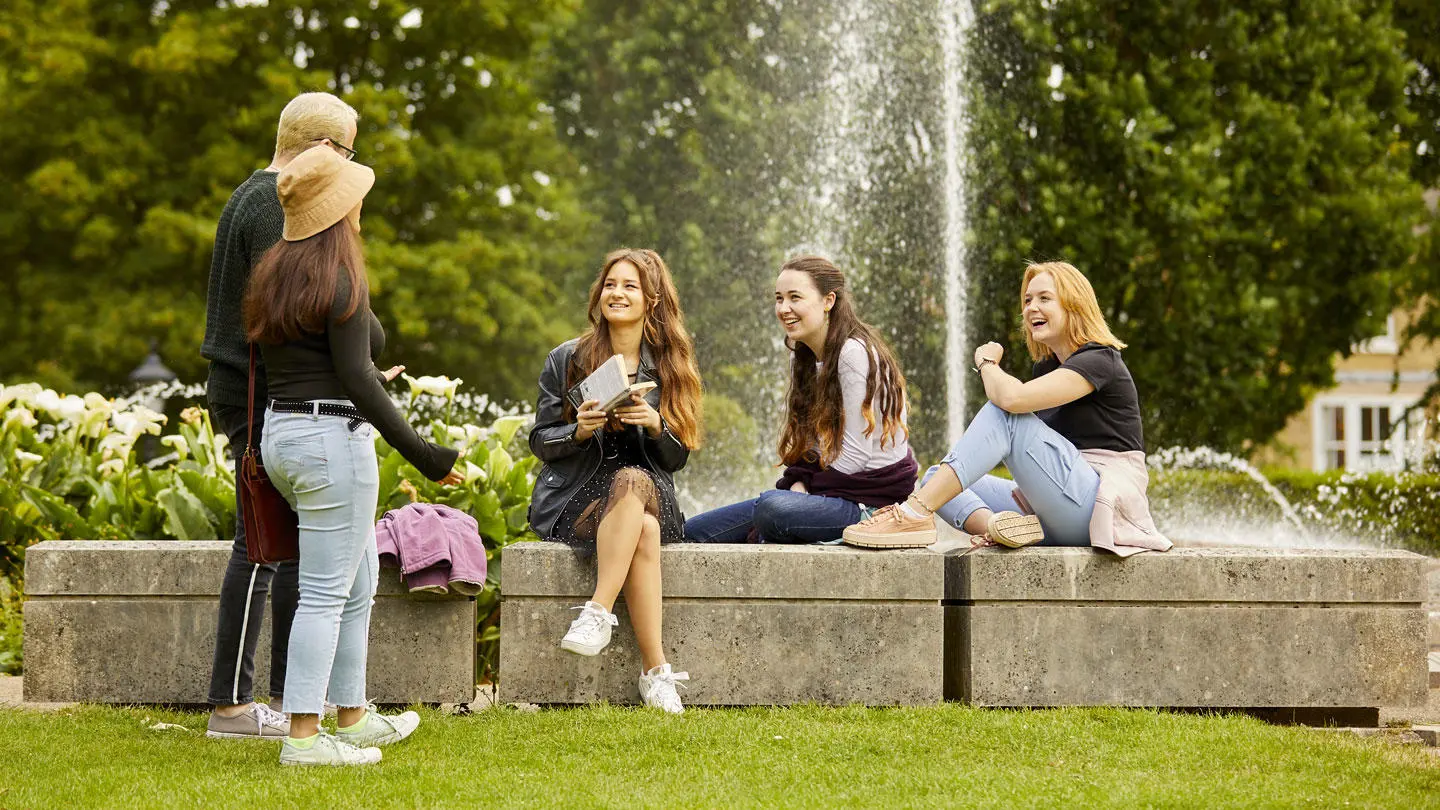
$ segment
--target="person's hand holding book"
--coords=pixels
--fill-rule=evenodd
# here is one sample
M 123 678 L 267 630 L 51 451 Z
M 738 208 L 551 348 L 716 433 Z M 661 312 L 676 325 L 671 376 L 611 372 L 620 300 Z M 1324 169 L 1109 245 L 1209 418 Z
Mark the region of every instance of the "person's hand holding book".
M 577 410 L 577 429 L 575 435 L 575 442 L 580 443 L 585 442 L 598 430 L 604 425 L 607 419 L 606 411 L 599 410 L 600 401 L 596 399 L 589 399 L 582 403 Z
M 634 405 L 615 409 L 615 414 L 623 424 L 632 425 L 638 425 L 644 427 L 652 437 L 657 437 L 661 433 L 662 423 L 660 415 L 644 398 L 643 393 L 636 392 L 631 395 Z

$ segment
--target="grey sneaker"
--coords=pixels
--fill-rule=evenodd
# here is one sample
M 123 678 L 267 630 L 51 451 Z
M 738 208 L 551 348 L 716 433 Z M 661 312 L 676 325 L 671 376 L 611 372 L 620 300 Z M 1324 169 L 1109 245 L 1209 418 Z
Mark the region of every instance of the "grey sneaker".
M 338 740 L 322 731 L 313 746 L 304 749 L 294 746 L 287 736 L 280 753 L 280 764 L 300 766 L 347 766 L 375 764 L 382 760 L 382 752 L 377 748 L 359 748 Z
M 274 711 L 264 704 L 252 703 L 244 712 L 233 717 L 224 717 L 212 711 L 207 726 L 206 737 L 229 739 L 258 739 L 277 740 L 287 736 L 291 725 L 285 715 Z
M 383 716 L 371 708 L 368 712 L 365 726 L 357 732 L 336 731 L 336 740 L 358 747 L 381 746 L 401 741 L 412 734 L 420 723 L 420 716 L 415 711 L 407 711 L 397 716 Z

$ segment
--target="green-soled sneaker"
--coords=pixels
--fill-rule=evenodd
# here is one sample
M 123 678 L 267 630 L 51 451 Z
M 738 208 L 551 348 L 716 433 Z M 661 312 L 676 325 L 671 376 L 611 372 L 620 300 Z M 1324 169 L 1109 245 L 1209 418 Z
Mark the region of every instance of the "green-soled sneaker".
M 396 743 L 410 736 L 420 724 L 420 716 L 415 711 L 407 711 L 399 715 L 391 716 L 381 715 L 372 708 L 359 723 L 349 729 L 338 729 L 335 736 L 337 740 L 359 747 L 380 746 Z
M 381 761 L 382 753 L 377 747 L 359 748 L 338 740 L 331 736 L 322 732 L 315 737 L 304 741 L 296 741 L 288 737 L 284 741 L 280 755 L 280 764 L 296 766 L 354 766 L 375 764 Z

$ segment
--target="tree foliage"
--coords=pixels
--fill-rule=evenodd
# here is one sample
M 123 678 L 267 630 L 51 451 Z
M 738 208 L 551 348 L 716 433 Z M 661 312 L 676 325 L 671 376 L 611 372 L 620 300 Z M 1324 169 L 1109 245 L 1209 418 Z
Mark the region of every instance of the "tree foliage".
M 1405 130 L 1409 146 L 1415 150 L 1416 157 L 1412 170 L 1414 178 L 1430 191 L 1429 216 L 1420 236 L 1420 245 L 1402 291 L 1404 302 L 1418 307 L 1415 318 L 1407 328 L 1405 337 L 1408 344 L 1429 340 L 1440 343 L 1440 191 L 1436 190 L 1440 183 L 1440 5 L 1426 0 L 1396 0 L 1395 21 L 1405 33 L 1405 51 L 1415 65 L 1406 91 L 1410 108 L 1416 114 L 1412 124 Z M 1422 400 L 1432 406 L 1440 405 L 1440 380 L 1431 384 Z
M 143 357 L 147 340 L 159 339 L 163 359 L 187 380 L 204 378 L 200 346 L 209 257 L 216 220 L 230 191 L 270 158 L 278 114 L 288 99 L 305 90 L 335 91 L 360 111 L 359 159 L 375 167 L 379 178 L 363 213 L 376 310 L 391 334 L 387 357 L 421 372 L 469 377 L 499 399 L 529 399 L 542 352 L 570 330 L 552 311 L 558 279 L 579 261 L 591 223 L 576 189 L 577 164 L 553 133 L 553 113 L 531 82 L 542 71 L 551 34 L 572 19 L 575 0 L 448 0 L 444 2 L 353 0 L 258 5 L 176 0 L 151 4 L 16 0 L 0 11 L 0 196 L 0 288 L 13 307 L 0 324 L 7 351 L 0 361 L 0 377 L 33 377 L 70 387 L 117 383 Z
M 1026 259 L 1068 259 L 1089 274 L 1109 321 L 1130 347 L 1125 356 L 1141 390 L 1149 444 L 1243 449 L 1274 434 L 1314 391 L 1333 383 L 1333 358 L 1375 331 L 1394 302 L 1392 286 L 1415 248 L 1413 230 L 1422 215 L 1420 189 L 1410 175 L 1412 153 L 1400 134 L 1413 118 L 1405 96 L 1410 67 L 1388 3 L 1324 0 L 1297 4 L 1275 0 L 1215 4 L 1195 0 L 1040 4 L 1015 0 L 987 2 L 975 29 L 973 263 L 976 269 L 977 339 L 1009 335 L 1011 371 L 1028 366 L 1016 327 L 1018 280 Z

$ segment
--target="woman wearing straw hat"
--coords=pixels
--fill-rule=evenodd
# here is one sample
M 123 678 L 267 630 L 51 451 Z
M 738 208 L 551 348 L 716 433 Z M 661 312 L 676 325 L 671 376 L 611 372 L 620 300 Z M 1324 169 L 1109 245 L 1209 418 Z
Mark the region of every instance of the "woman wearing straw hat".
M 272 482 L 300 515 L 299 601 L 289 646 L 283 709 L 291 715 L 290 735 L 281 748 L 282 765 L 362 765 L 380 761 L 379 746 L 405 739 L 420 722 L 414 711 L 388 718 L 368 710 L 365 692 L 369 616 L 379 570 L 373 527 L 378 498 L 378 470 L 372 431 L 376 430 L 426 477 L 450 485 L 461 481 L 452 469 L 458 454 L 421 438 L 394 406 L 382 386 L 404 368 L 379 371 L 372 359 L 384 348 L 385 332 L 369 307 L 368 288 L 358 231 L 361 203 L 375 181 L 371 168 L 347 161 L 327 141 L 297 156 L 279 175 L 276 188 L 285 214 L 283 238 L 256 266 L 243 303 L 247 337 L 262 349 L 271 399 L 261 449 Z M 320 717 L 326 697 L 339 707 L 335 736 L 320 733 Z

